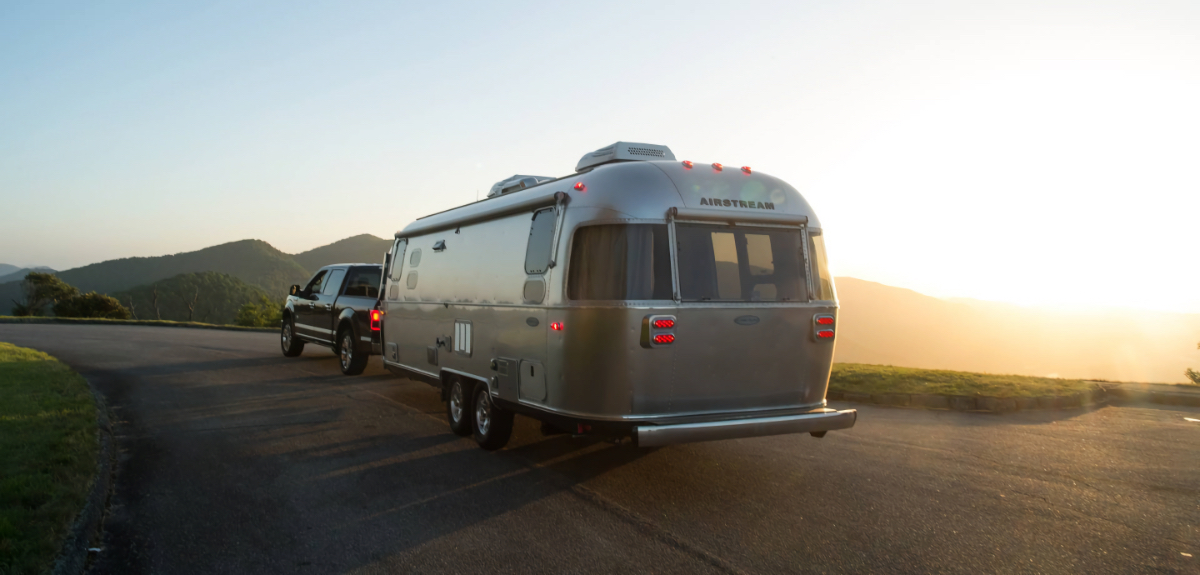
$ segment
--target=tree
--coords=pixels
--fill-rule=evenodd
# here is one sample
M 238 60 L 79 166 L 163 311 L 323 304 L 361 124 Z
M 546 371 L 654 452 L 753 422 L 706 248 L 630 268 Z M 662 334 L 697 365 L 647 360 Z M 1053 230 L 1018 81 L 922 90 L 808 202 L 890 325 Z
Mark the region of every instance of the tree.
M 181 299 L 188 312 L 187 322 L 192 322 L 193 320 L 195 309 L 200 293 L 199 288 L 196 288 L 193 296 L 190 301 L 185 296 L 181 296 Z
M 118 300 L 108 295 L 89 292 L 89 293 L 68 298 L 58 301 L 54 306 L 54 312 L 57 317 L 90 318 L 130 319 L 130 311 L 122 306 Z
M 259 302 L 250 302 L 243 305 L 239 310 L 235 319 L 235 325 L 251 327 L 278 327 L 282 320 L 282 304 L 273 301 L 266 296 L 261 296 Z
M 13 311 L 14 315 L 25 316 L 41 316 L 45 314 L 45 307 L 78 296 L 78 289 L 64 282 L 52 273 L 31 272 L 25 276 L 21 286 L 24 298 L 24 303 L 13 301 L 16 306 Z

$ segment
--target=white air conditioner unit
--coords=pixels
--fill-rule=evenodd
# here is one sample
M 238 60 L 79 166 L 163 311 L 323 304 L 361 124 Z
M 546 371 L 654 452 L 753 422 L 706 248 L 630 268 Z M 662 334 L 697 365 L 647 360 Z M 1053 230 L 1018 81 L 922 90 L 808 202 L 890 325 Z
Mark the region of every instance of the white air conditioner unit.
M 607 163 L 617 161 L 676 160 L 675 156 L 667 146 L 650 144 L 623 142 L 617 142 L 611 145 L 585 155 L 581 158 L 576 167 L 577 172 L 588 168 Z
M 514 175 L 493 185 L 486 197 L 493 197 L 528 188 L 554 179 L 550 177 L 522 175 Z

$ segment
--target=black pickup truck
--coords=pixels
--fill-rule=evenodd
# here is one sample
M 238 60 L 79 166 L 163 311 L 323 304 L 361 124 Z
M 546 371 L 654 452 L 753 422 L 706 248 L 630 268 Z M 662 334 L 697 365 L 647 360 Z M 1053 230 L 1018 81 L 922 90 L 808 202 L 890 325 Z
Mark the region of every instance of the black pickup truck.
M 348 376 L 362 373 L 370 355 L 380 353 L 380 320 L 376 306 L 378 300 L 382 271 L 381 264 L 333 264 L 321 268 L 303 288 L 293 284 L 284 306 L 281 329 L 281 347 L 285 356 L 293 357 L 301 355 L 306 342 L 331 348 L 339 355 L 341 371 Z

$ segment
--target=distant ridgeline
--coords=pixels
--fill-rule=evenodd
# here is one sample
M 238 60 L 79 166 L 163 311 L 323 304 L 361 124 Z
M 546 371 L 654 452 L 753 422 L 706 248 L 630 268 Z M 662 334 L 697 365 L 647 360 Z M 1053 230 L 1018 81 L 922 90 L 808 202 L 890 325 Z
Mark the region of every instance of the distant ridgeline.
M 392 241 L 364 234 L 298 254 L 287 254 L 260 240 L 242 240 L 190 252 L 158 257 L 137 257 L 106 261 L 55 273 L 59 278 L 84 292 L 94 291 L 114 296 L 127 308 L 133 297 L 134 313 L 141 319 L 156 319 L 151 299 L 156 285 L 159 293 L 159 309 L 162 319 L 186 320 L 189 312 L 183 296 L 195 301 L 191 313 L 193 320 L 229 324 L 243 303 L 256 302 L 264 294 L 273 300 L 282 300 L 290 285 L 304 283 L 316 269 L 329 264 L 347 262 L 381 262 Z M 17 280 L 0 283 L 0 315 L 10 315 L 14 302 L 22 299 L 20 279 L 23 273 Z

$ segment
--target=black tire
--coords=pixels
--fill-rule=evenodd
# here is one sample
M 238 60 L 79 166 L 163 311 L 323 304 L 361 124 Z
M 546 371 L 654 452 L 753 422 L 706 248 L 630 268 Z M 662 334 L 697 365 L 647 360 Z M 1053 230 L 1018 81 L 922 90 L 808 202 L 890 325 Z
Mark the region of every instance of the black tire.
M 337 353 L 339 357 L 339 364 L 342 374 L 351 376 L 360 374 L 364 371 L 370 354 L 361 352 L 354 339 L 354 334 L 352 329 L 344 328 L 339 332 Z
M 481 382 L 475 387 L 474 398 L 474 437 L 479 446 L 486 450 L 491 451 L 503 448 L 509 440 L 512 433 L 514 414 L 495 405 L 491 400 L 490 392 L 486 383 Z
M 301 355 L 305 345 L 305 342 L 299 340 L 295 335 L 295 328 L 294 321 L 290 316 L 282 321 L 281 330 L 281 346 L 283 354 L 287 357 L 295 357 Z
M 474 426 L 472 395 L 471 390 L 466 389 L 461 379 L 455 377 L 448 384 L 446 407 L 447 418 L 452 432 L 459 436 L 464 437 L 472 435 Z

